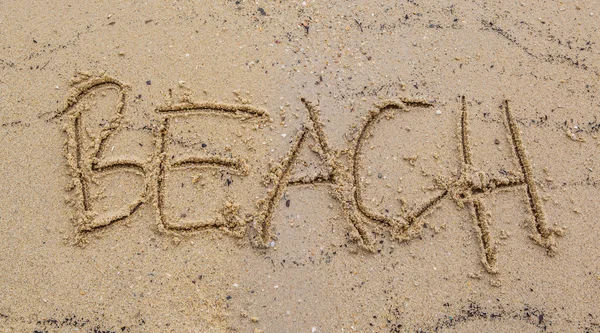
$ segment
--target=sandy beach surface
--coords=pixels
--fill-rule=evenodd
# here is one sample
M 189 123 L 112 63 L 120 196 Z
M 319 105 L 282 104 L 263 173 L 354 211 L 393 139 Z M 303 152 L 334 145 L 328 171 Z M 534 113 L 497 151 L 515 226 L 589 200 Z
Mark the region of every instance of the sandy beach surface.
M 600 3 L 596 1 L 473 2 L 403 1 L 78 1 L 1 1 L 0 8 L 0 332 L 600 332 L 600 94 Z

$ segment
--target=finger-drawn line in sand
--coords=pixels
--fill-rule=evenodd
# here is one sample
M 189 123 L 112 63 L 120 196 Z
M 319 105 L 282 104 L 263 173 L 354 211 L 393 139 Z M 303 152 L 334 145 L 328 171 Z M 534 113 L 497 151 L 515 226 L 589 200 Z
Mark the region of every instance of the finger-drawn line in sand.
M 287 185 L 305 185 L 323 183 L 328 184 L 332 184 L 336 183 L 336 174 L 337 166 L 335 160 L 335 156 L 332 152 L 327 141 L 325 133 L 323 129 L 323 125 L 320 121 L 320 111 L 310 102 L 303 98 L 301 100 L 307 110 L 309 117 L 309 121 L 303 125 L 318 145 L 310 149 L 320 158 L 323 163 L 327 174 L 319 173 L 310 177 L 304 177 L 290 180 Z
M 189 231 L 199 231 L 211 229 L 220 229 L 240 238 L 245 232 L 246 221 L 238 215 L 239 207 L 236 203 L 226 202 L 219 217 L 212 220 L 176 223 L 169 220 L 165 212 L 165 184 L 168 173 L 172 171 L 199 168 L 226 168 L 241 176 L 246 176 L 250 170 L 245 159 L 219 156 L 200 157 L 196 156 L 187 156 L 173 162 L 170 162 L 166 153 L 167 139 L 171 122 L 176 118 L 183 118 L 199 114 L 216 116 L 235 117 L 245 119 L 253 118 L 266 119 L 268 115 L 267 111 L 248 105 L 237 105 L 207 102 L 199 103 L 184 102 L 177 104 L 158 108 L 156 111 L 161 115 L 162 120 L 157 143 L 158 150 L 158 167 L 154 192 L 156 200 L 156 208 L 159 226 L 162 230 L 174 232 Z
M 290 150 L 277 167 L 272 172 L 276 179 L 271 190 L 268 190 L 267 197 L 259 202 L 259 211 L 251 226 L 255 231 L 256 235 L 251 234 L 253 244 L 259 247 L 267 247 L 272 237 L 272 222 L 273 214 L 279 200 L 283 195 L 284 190 L 288 183 L 292 169 L 293 162 L 297 157 L 299 149 L 306 137 L 306 132 L 302 130 L 297 134 Z
M 91 232 L 95 229 L 107 226 L 131 216 L 146 200 L 147 196 L 148 184 L 140 197 L 126 205 L 107 215 L 100 215 L 94 210 L 89 189 L 90 185 L 98 178 L 110 172 L 119 171 L 132 172 L 144 176 L 148 170 L 144 163 L 122 159 L 104 162 L 103 157 L 107 140 L 119 129 L 125 110 L 126 86 L 117 80 L 106 76 L 94 78 L 89 78 L 75 85 L 72 93 L 62 110 L 57 113 L 55 117 L 65 117 L 69 120 L 65 130 L 67 134 L 67 141 L 65 147 L 65 153 L 74 180 L 72 187 L 77 193 L 75 202 L 76 210 L 75 223 L 79 233 Z M 89 136 L 82 124 L 82 118 L 88 110 L 80 104 L 84 97 L 90 95 L 103 88 L 116 89 L 119 95 L 116 109 L 109 119 L 107 125 L 103 127 L 96 137 L 92 137 L 92 142 L 86 146 L 83 137 L 84 133 Z
M 533 233 L 530 237 L 538 244 L 546 248 L 549 254 L 553 254 L 556 249 L 555 235 L 561 235 L 563 231 L 548 227 L 533 177 L 533 173 L 530 162 L 526 155 L 520 132 L 513 117 L 507 100 L 503 105 L 504 113 L 513 148 L 522 173 L 522 177 L 491 178 L 474 167 L 470 142 L 468 116 L 465 97 L 461 96 L 460 149 L 463 156 L 458 179 L 448 181 L 438 180 L 438 188 L 443 192 L 426 202 L 410 213 L 401 215 L 403 220 L 395 219 L 376 212 L 367 206 L 362 196 L 358 173 L 360 168 L 361 153 L 364 141 L 373 125 L 385 112 L 397 110 L 408 111 L 407 107 L 408 103 L 386 102 L 371 112 L 364 124 L 357 140 L 353 161 L 354 187 L 354 198 L 358 210 L 364 217 L 381 223 L 391 228 L 390 232 L 394 238 L 404 241 L 409 240 L 419 234 L 422 227 L 421 217 L 433 208 L 443 199 L 449 196 L 453 200 L 461 207 L 469 205 L 482 252 L 482 262 L 488 273 L 497 273 L 497 248 L 490 229 L 490 216 L 480 196 L 490 194 L 496 190 L 521 186 L 525 186 L 529 204 L 533 217 L 532 227 Z M 363 240 L 367 245 L 369 240 Z
M 531 235 L 531 238 L 540 245 L 548 249 L 552 254 L 556 249 L 556 245 L 554 235 L 562 236 L 562 230 L 548 227 L 545 215 L 543 211 L 541 201 L 537 193 L 537 189 L 533 177 L 533 170 L 530 162 L 526 155 L 525 150 L 521 136 L 515 120 L 511 113 L 508 100 L 506 100 L 504 105 L 507 122 L 511 135 L 512 143 L 522 171 L 525 183 L 530 206 L 534 219 L 534 230 L 536 233 Z

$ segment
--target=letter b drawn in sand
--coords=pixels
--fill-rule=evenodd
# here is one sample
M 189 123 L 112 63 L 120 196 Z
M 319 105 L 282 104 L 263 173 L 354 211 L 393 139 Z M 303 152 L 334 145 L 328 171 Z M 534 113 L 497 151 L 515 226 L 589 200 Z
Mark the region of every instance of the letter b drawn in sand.
M 125 112 L 126 86 L 117 80 L 104 76 L 96 78 L 88 78 L 74 85 L 74 89 L 64 108 L 55 117 L 64 117 L 68 120 L 65 129 L 67 136 L 67 141 L 65 147 L 65 153 L 72 177 L 72 181 L 67 188 L 76 194 L 70 202 L 75 208 L 74 222 L 78 232 L 82 234 L 111 225 L 130 216 L 147 200 L 148 185 L 145 176 L 148 172 L 147 163 L 119 158 L 108 160 L 105 157 L 107 150 L 107 142 L 120 127 Z M 140 180 L 135 183 L 142 184 L 142 188 L 134 200 L 128 200 L 119 204 L 104 204 L 100 203 L 104 198 L 102 182 L 116 174 L 128 174 L 135 175 Z M 131 184 L 120 184 L 116 187 L 126 187 Z M 105 209 L 107 205 L 115 209 Z M 111 185 L 105 183 L 104 188 Z

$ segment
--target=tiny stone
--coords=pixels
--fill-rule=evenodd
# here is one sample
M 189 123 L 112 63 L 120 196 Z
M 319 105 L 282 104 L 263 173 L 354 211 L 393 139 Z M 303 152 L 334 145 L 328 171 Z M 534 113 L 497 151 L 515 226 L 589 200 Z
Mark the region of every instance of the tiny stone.
M 441 115 L 442 114 L 441 110 L 437 110 L 435 113 L 437 114 L 435 115 Z

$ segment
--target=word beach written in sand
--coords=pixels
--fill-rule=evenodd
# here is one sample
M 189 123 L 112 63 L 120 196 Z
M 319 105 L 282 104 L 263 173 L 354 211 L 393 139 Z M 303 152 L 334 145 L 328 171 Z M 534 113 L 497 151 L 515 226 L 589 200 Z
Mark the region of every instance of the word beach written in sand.
M 481 250 L 481 262 L 489 273 L 497 273 L 497 246 L 490 230 L 490 215 L 481 198 L 501 189 L 515 188 L 526 197 L 531 215 L 531 238 L 551 255 L 556 249 L 555 235 L 561 235 L 561 230 L 549 227 L 534 181 L 532 166 L 526 154 L 522 138 L 507 100 L 503 105 L 505 123 L 519 168 L 519 173 L 501 178 L 490 177 L 476 168 L 471 150 L 467 106 L 463 95 L 458 145 L 462 158 L 454 177 L 435 179 L 436 194 L 414 206 L 396 213 L 379 209 L 366 200 L 360 174 L 364 167 L 364 153 L 367 141 L 380 122 L 413 110 L 433 107 L 429 102 L 407 99 L 383 102 L 368 113 L 349 149 L 335 151 L 329 144 L 320 119 L 320 111 L 309 101 L 302 99 L 309 118 L 291 139 L 289 151 L 273 163 L 265 129 L 271 121 L 267 111 L 247 104 L 195 103 L 190 101 L 159 107 L 154 111 L 160 124 L 150 128 L 154 138 L 153 153 L 145 158 L 112 157 L 108 142 L 123 126 L 123 118 L 127 108 L 126 85 L 111 77 L 88 77 L 74 86 L 74 91 L 56 117 L 65 118 L 67 138 L 65 152 L 72 179 L 67 189 L 74 194 L 70 202 L 74 208 L 74 222 L 79 238 L 128 218 L 146 204 L 152 204 L 156 212 L 156 222 L 160 231 L 169 234 L 196 233 L 208 230 L 219 230 L 235 237 L 247 237 L 254 246 L 268 249 L 274 238 L 274 214 L 287 188 L 294 186 L 317 185 L 327 186 L 331 194 L 339 203 L 354 229 L 353 238 L 365 249 L 374 251 L 375 247 L 370 226 L 375 225 L 388 231 L 393 239 L 407 241 L 418 236 L 423 228 L 423 217 L 446 199 L 454 201 L 459 207 L 469 209 Z M 321 161 L 322 169 L 314 174 L 294 177 L 300 152 L 307 147 Z M 105 194 L 107 188 L 124 190 L 117 200 Z M 205 143 L 208 137 L 212 140 L 210 146 Z M 215 182 L 227 186 L 213 186 Z M 233 140 L 223 133 L 232 134 Z

